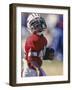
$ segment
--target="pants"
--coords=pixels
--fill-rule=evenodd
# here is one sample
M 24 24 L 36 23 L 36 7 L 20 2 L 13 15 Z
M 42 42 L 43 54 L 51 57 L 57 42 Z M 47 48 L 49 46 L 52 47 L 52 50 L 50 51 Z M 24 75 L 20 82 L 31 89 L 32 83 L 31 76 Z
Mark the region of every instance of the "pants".
M 30 77 L 37 76 L 46 76 L 46 75 L 43 69 L 41 67 L 39 70 L 39 75 L 38 74 L 35 70 L 28 67 L 25 72 L 24 75 L 26 77 Z
M 46 74 L 42 68 L 39 68 L 39 75 L 38 72 L 37 72 L 33 69 L 29 68 L 25 59 L 21 60 L 25 63 L 23 65 L 22 69 L 23 67 L 22 73 L 22 77 L 27 77 L 40 76 L 46 76 Z M 33 62 L 34 65 L 38 67 L 38 65 L 37 64 Z

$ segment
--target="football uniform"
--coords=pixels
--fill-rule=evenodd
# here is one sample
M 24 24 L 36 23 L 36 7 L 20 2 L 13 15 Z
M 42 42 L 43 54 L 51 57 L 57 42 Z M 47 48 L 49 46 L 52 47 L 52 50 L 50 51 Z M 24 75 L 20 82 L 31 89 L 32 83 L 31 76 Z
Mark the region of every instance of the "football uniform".
M 45 49 L 47 42 L 46 38 L 43 36 L 42 32 L 45 31 L 46 27 L 47 28 L 44 18 L 39 15 L 40 14 L 34 13 L 32 14 L 30 14 L 27 19 L 27 27 L 29 32 L 30 30 L 31 36 L 28 37 L 26 41 L 24 49 L 25 49 L 25 52 L 27 64 L 28 67 L 25 72 L 25 76 L 45 76 L 46 75 L 44 71 L 43 71 L 41 67 L 42 65 L 42 58 L 45 52 Z
M 46 38 L 42 35 L 34 34 L 31 35 L 31 36 L 27 38 L 25 45 L 25 50 L 27 63 L 29 68 L 35 70 L 36 70 L 37 67 L 39 70 L 44 71 L 40 69 L 42 64 L 42 58 L 44 54 L 44 50 L 46 46 L 47 42 Z M 40 72 L 40 77 L 42 75 Z M 36 68 L 34 68 L 35 66 Z M 45 75 L 45 74 L 44 73 L 44 75 Z

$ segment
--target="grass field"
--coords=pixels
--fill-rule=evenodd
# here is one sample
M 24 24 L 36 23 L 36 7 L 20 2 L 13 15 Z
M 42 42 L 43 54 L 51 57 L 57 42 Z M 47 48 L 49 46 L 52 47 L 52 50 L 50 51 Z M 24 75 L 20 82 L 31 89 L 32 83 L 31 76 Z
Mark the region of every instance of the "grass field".
M 63 75 L 63 62 L 61 61 L 55 60 L 51 61 L 47 60 L 43 60 L 43 64 L 42 67 L 46 74 L 46 75 L 50 76 Z

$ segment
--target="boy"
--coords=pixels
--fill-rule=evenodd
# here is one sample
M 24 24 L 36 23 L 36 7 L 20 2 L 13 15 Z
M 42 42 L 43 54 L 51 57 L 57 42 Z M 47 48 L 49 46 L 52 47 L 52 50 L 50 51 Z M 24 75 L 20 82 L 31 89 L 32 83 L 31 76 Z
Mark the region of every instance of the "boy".
M 24 49 L 25 47 L 25 52 L 27 64 L 28 66 L 25 72 L 25 76 L 27 77 L 34 76 L 46 76 L 46 75 L 42 68 L 41 69 L 42 63 L 42 59 L 45 53 L 45 49 L 47 44 L 47 40 L 46 39 L 43 35 L 42 32 L 47 28 L 44 18 L 43 18 L 38 14 L 37 14 L 33 13 L 35 14 L 30 14 L 28 17 L 27 21 L 27 25 L 28 29 L 31 33 L 31 34 L 27 39 L 25 45 Z

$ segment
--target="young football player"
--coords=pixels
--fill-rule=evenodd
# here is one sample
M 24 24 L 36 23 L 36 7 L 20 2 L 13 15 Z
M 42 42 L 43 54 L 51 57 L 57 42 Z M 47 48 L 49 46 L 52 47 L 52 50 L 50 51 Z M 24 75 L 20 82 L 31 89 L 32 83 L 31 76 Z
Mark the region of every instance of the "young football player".
M 45 53 L 45 49 L 47 44 L 47 41 L 45 37 L 44 37 L 42 32 L 46 30 L 47 28 L 46 22 L 45 22 L 44 18 L 39 15 L 40 14 L 34 13 L 32 14 L 30 14 L 27 19 L 27 26 L 28 30 L 32 33 L 31 34 L 27 39 L 25 43 L 25 48 L 24 46 L 25 50 L 26 60 L 28 66 L 25 71 L 25 75 L 26 77 L 35 76 L 46 76 L 46 74 L 42 68 L 41 68 L 43 61 L 42 60 Z

